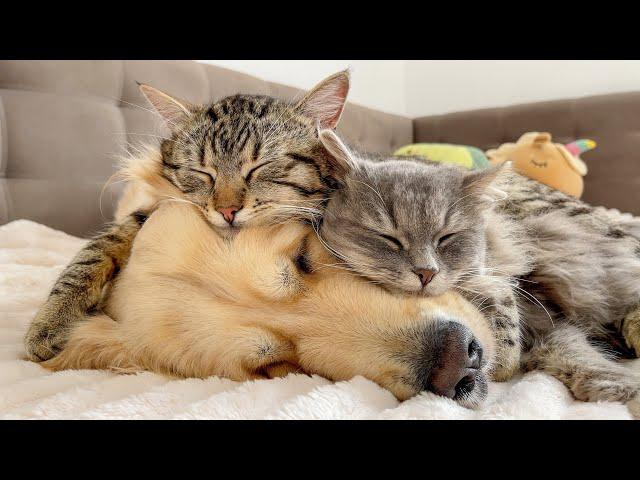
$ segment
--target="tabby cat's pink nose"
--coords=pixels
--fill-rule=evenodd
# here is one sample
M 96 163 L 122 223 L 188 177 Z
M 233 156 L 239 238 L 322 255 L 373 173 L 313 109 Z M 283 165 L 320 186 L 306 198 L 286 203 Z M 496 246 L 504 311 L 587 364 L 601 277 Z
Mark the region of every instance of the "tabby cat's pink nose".
M 217 208 L 217 210 L 224 218 L 230 225 L 234 222 L 235 215 L 240 209 L 241 208 L 234 206 L 229 207 Z

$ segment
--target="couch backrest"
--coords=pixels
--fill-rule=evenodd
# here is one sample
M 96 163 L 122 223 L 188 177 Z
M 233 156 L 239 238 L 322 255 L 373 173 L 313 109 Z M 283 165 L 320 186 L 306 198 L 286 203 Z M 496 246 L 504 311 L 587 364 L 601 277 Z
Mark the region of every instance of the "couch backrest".
M 105 190 L 100 204 L 101 191 L 105 182 L 114 172 L 118 157 L 138 144 L 156 140 L 153 135 L 163 135 L 163 127 L 137 88 L 136 81 L 146 83 L 193 102 L 205 102 L 238 93 L 260 93 L 291 100 L 303 93 L 297 89 L 265 81 L 245 74 L 214 66 L 190 61 L 0 61 L 0 224 L 19 218 L 27 218 L 76 235 L 89 235 L 110 219 L 119 191 L 118 184 Z M 413 127 L 410 119 L 377 111 L 350 103 L 346 108 L 338 131 L 357 147 L 370 151 L 386 153 L 412 141 Z
M 461 143 L 475 146 L 485 150 L 496 147 L 505 142 L 514 142 L 526 131 L 543 131 L 552 133 L 554 142 L 567 143 L 580 138 L 588 138 L 597 141 L 597 148 L 584 154 L 582 158 L 590 169 L 584 179 L 585 187 L 583 199 L 595 205 L 601 205 L 640 215 L 640 92 L 630 92 L 518 105 L 419 118 L 414 120 L 414 137 L 417 142 Z
M 204 102 L 237 93 L 262 93 L 290 100 L 302 94 L 300 90 L 215 66 L 189 61 L 0 61 L 0 224 L 19 218 L 26 218 L 78 235 L 89 235 L 110 219 L 120 190 L 118 183 L 105 190 L 100 203 L 102 187 L 115 170 L 118 156 L 164 132 L 162 124 L 148 109 L 146 101 L 137 89 L 136 81 L 147 83 L 194 102 Z M 460 143 L 487 149 L 516 139 L 526 131 L 549 131 L 557 142 L 565 143 L 578 138 L 592 138 L 598 142 L 597 149 L 583 156 L 590 170 L 585 179 L 584 200 L 640 215 L 640 159 L 640 91 L 487 109 L 410 119 L 351 104 L 346 107 L 338 132 L 358 148 L 379 153 L 388 153 L 413 141 Z

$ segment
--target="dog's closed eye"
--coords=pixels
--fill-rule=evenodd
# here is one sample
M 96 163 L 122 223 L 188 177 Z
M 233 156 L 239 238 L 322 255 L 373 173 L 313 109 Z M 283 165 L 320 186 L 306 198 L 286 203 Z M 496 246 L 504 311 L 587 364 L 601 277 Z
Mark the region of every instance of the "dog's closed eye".
M 298 271 L 303 273 L 308 274 L 312 272 L 312 267 L 310 262 L 308 248 L 307 239 L 305 238 L 299 248 L 293 261 Z

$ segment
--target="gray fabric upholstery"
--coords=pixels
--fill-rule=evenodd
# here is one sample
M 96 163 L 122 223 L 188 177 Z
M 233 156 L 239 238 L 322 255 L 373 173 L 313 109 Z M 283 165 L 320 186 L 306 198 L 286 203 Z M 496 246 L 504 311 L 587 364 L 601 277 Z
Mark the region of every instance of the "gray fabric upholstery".
M 0 178 L 4 178 L 6 175 L 6 168 L 8 161 L 7 150 L 6 127 L 6 123 L 2 98 L 0 98 Z
M 105 183 L 115 170 L 119 156 L 138 144 L 155 140 L 166 133 L 160 120 L 148 110 L 148 105 L 137 88 L 136 81 L 148 83 L 192 102 L 204 102 L 237 93 L 260 93 L 291 100 L 301 97 L 302 91 L 222 68 L 190 61 L 0 61 L 0 224 L 19 218 L 26 218 L 78 235 L 88 236 L 111 218 L 121 185 L 116 184 L 102 192 Z M 338 132 L 359 149 L 387 154 L 412 141 L 464 143 L 486 149 L 518 138 L 524 131 L 539 130 L 552 132 L 556 141 L 566 142 L 579 138 L 592 138 L 600 144 L 596 150 L 584 156 L 591 170 L 585 180 L 585 200 L 639 214 L 640 162 L 636 161 L 640 146 L 640 93 L 628 93 L 490 109 L 421 118 L 413 120 L 351 104 L 345 109 Z
M 149 106 L 138 90 L 136 82 L 147 83 L 193 102 L 205 102 L 238 93 L 260 93 L 291 100 L 303 93 L 297 89 L 264 81 L 249 75 L 222 68 L 190 61 L 1 61 L 0 66 L 0 224 L 19 218 L 26 218 L 78 235 L 89 235 L 111 218 L 119 190 L 118 184 L 105 190 L 100 206 L 100 195 L 104 184 L 115 170 L 119 156 L 138 144 L 158 140 L 153 137 L 165 135 L 164 127 L 157 117 L 148 110 Z M 339 131 L 350 141 L 366 150 L 387 153 L 412 141 L 412 123 L 409 119 L 350 104 L 346 108 Z
M 589 169 L 585 182 L 584 200 L 595 205 L 601 205 L 640 215 L 640 91 L 519 105 L 419 118 L 414 120 L 415 142 L 431 142 L 462 143 L 479 147 L 484 150 L 496 147 L 503 143 L 516 141 L 520 135 L 528 131 L 546 131 L 552 134 L 554 142 L 567 143 L 579 138 L 589 138 L 597 141 L 598 147 L 582 156 Z

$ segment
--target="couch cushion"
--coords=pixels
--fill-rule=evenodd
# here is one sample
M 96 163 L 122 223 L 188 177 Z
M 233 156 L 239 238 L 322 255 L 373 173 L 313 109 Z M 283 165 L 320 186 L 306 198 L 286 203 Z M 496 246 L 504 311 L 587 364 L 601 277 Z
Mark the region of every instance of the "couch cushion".
M 7 125 L 7 141 L 9 160 L 6 175 L 12 178 L 70 178 L 81 179 L 85 178 L 104 179 L 113 172 L 114 154 L 124 152 L 126 127 L 118 106 L 97 97 L 78 97 L 69 95 L 2 89 L 0 95 L 3 100 Z
M 123 81 L 123 66 L 121 61 L 112 61 L 36 60 L 25 61 L 15 60 L 0 62 L 0 87 L 7 89 L 64 93 L 76 96 L 90 95 L 102 97 L 114 103 L 120 99 Z
M 6 177 L 6 173 L 8 161 L 8 151 L 7 153 L 8 144 L 6 128 L 6 119 L 4 114 L 4 110 L 2 98 L 0 96 L 0 178 Z
M 56 225 L 58 229 L 68 232 L 73 232 L 81 228 L 86 236 L 90 236 L 100 230 L 105 223 L 113 219 L 115 201 L 121 192 L 121 185 L 117 184 L 112 188 L 103 188 L 105 183 L 104 179 L 79 181 L 72 179 L 55 178 L 47 179 L 31 179 L 9 178 L 0 180 L 0 209 L 0 219 L 2 219 L 2 195 L 5 194 L 4 203 L 8 212 L 4 222 L 24 218 L 48 225 Z

